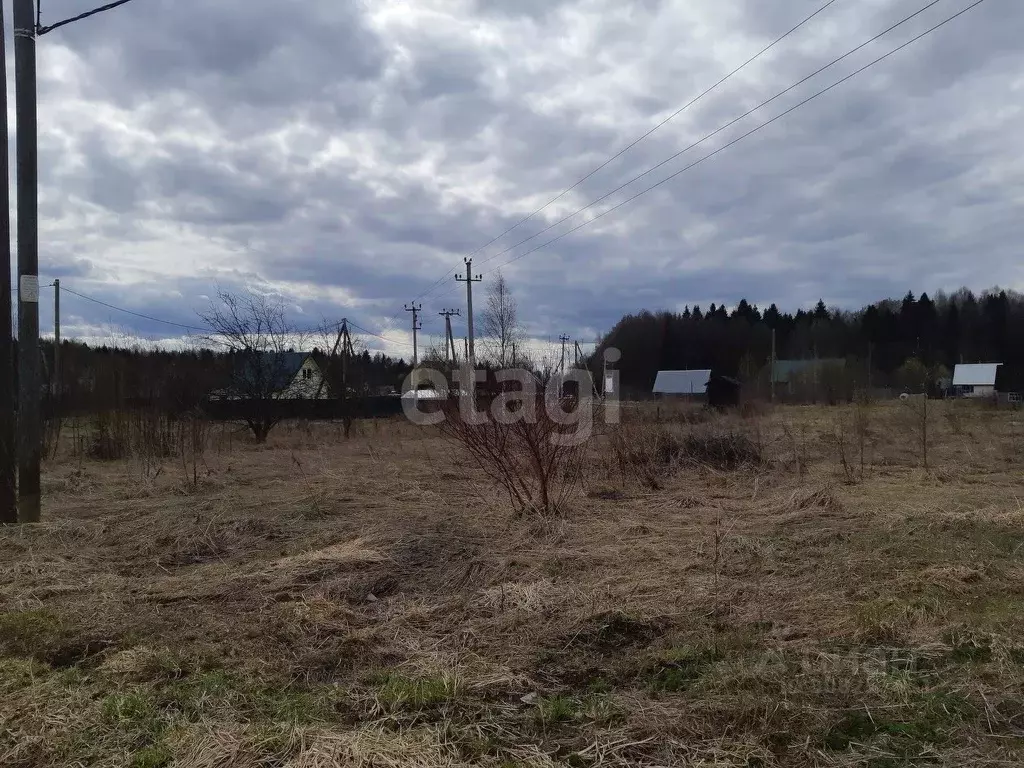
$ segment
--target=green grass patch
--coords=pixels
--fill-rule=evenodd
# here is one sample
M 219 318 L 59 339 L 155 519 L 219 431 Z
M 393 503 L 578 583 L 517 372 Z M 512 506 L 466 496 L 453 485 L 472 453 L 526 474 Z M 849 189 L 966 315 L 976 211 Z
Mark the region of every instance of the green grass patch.
M 993 652 L 991 637 L 966 629 L 952 629 L 943 634 L 943 640 L 951 646 L 950 659 L 955 662 L 964 663 L 986 663 L 992 660 Z
M 583 718 L 584 711 L 582 702 L 578 699 L 570 696 L 560 695 L 539 698 L 536 702 L 534 716 L 539 725 L 545 727 L 572 722 Z
M 600 694 L 591 694 L 583 697 L 581 701 L 583 718 L 601 726 L 610 726 L 621 722 L 625 717 L 626 713 L 622 710 L 611 696 Z
M 186 720 L 193 721 L 230 711 L 252 720 L 293 725 L 302 725 L 325 721 L 331 717 L 334 702 L 329 690 L 306 690 L 290 686 L 275 686 L 256 679 L 252 679 L 220 669 L 204 671 L 166 684 L 157 688 L 157 701 L 162 708 L 179 712 Z
M 41 679 L 46 679 L 51 675 L 52 671 L 49 667 L 30 658 L 0 658 L 0 694 L 10 693 L 29 688 Z
M 152 696 L 142 690 L 128 693 L 116 693 L 103 698 L 101 709 L 104 720 L 117 727 L 143 733 L 159 734 L 164 729 L 164 723 L 159 710 Z
M 61 623 L 58 617 L 50 611 L 39 609 L 0 613 L 0 652 L 12 656 L 31 656 L 38 653 L 40 649 L 52 643 L 60 633 Z
M 168 748 L 165 745 L 159 744 L 140 749 L 133 754 L 129 763 L 129 768 L 163 768 L 171 763 L 173 756 Z
M 971 703 L 958 694 L 940 689 L 917 693 L 904 706 L 857 709 L 847 712 L 823 737 L 823 746 L 834 751 L 843 751 L 860 743 L 883 747 L 901 759 L 894 765 L 903 765 L 903 760 L 916 758 L 928 753 L 929 749 L 947 743 L 953 730 L 961 723 L 977 716 L 977 711 Z
M 446 675 L 422 677 L 412 677 L 392 672 L 379 680 L 376 696 L 377 703 L 386 711 L 411 710 L 415 711 L 435 708 L 457 699 L 462 687 L 460 680 L 454 675 Z
M 649 668 L 650 686 L 654 691 L 674 693 L 688 689 L 716 661 L 720 658 L 720 654 L 712 648 L 685 645 L 668 648 L 658 653 L 654 662 Z

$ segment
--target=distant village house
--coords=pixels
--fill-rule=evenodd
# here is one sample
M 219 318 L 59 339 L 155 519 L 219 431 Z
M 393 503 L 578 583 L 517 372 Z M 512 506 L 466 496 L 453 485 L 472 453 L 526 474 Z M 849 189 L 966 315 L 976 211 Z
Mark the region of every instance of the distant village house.
M 957 364 L 954 369 L 952 385 L 954 395 L 958 397 L 973 398 L 995 397 L 997 392 L 997 382 L 998 370 L 1002 363 L 986 363 L 982 364 Z

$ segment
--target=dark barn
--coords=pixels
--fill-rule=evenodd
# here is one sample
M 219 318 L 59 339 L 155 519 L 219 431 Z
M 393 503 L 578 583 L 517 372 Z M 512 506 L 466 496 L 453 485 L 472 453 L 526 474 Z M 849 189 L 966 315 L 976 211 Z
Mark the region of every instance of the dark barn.
M 741 386 L 740 381 L 732 377 L 717 375 L 712 375 L 708 381 L 707 390 L 707 404 L 711 407 L 722 409 L 739 406 Z

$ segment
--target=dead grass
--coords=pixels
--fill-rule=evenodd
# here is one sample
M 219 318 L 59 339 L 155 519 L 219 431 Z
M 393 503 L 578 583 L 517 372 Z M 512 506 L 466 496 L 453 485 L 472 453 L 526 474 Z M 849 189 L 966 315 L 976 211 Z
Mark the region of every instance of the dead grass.
M 787 407 L 744 418 L 676 412 L 661 422 L 648 409 L 623 409 L 624 429 L 593 439 L 586 492 L 571 500 L 566 516 L 538 525 L 516 517 L 479 474 L 453 467 L 437 433 L 400 422 L 359 422 L 346 442 L 335 425 L 281 426 L 262 447 L 213 429 L 202 484 L 186 488 L 178 459 L 148 472 L 144 490 L 131 459 L 101 462 L 58 454 L 45 471 L 46 523 L 0 531 L 0 765 L 27 768 L 58 765 L 212 768 L 375 766 L 1009 766 L 1024 759 L 1024 467 L 1019 450 L 1020 413 L 959 409 L 930 408 L 928 471 L 921 464 L 919 435 L 899 433 L 897 405 L 873 405 L 863 474 L 851 442 L 837 455 L 837 419 L 852 423 L 852 409 Z M 739 462 L 690 445 L 705 438 L 751 447 Z

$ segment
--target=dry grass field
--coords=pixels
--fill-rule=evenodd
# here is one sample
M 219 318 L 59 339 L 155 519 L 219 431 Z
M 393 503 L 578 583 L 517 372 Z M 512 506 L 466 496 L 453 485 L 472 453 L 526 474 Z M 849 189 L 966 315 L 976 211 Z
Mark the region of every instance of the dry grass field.
M 573 766 L 1018 766 L 1024 755 L 1024 413 L 932 402 L 928 410 L 925 470 L 918 404 L 778 408 L 758 415 L 715 417 L 685 409 L 624 408 L 622 431 L 593 438 L 583 486 L 557 517 L 518 516 L 450 441 L 403 421 L 360 422 L 347 442 L 336 425 L 281 425 L 263 447 L 215 426 L 195 475 L 180 458 L 98 461 L 72 451 L 69 437 L 45 470 L 45 523 L 0 530 L 0 766 L 107 766 L 205 768 L 328 768 L 332 766 Z M 741 455 L 722 457 L 702 450 L 708 438 L 725 434 L 745 447 Z

